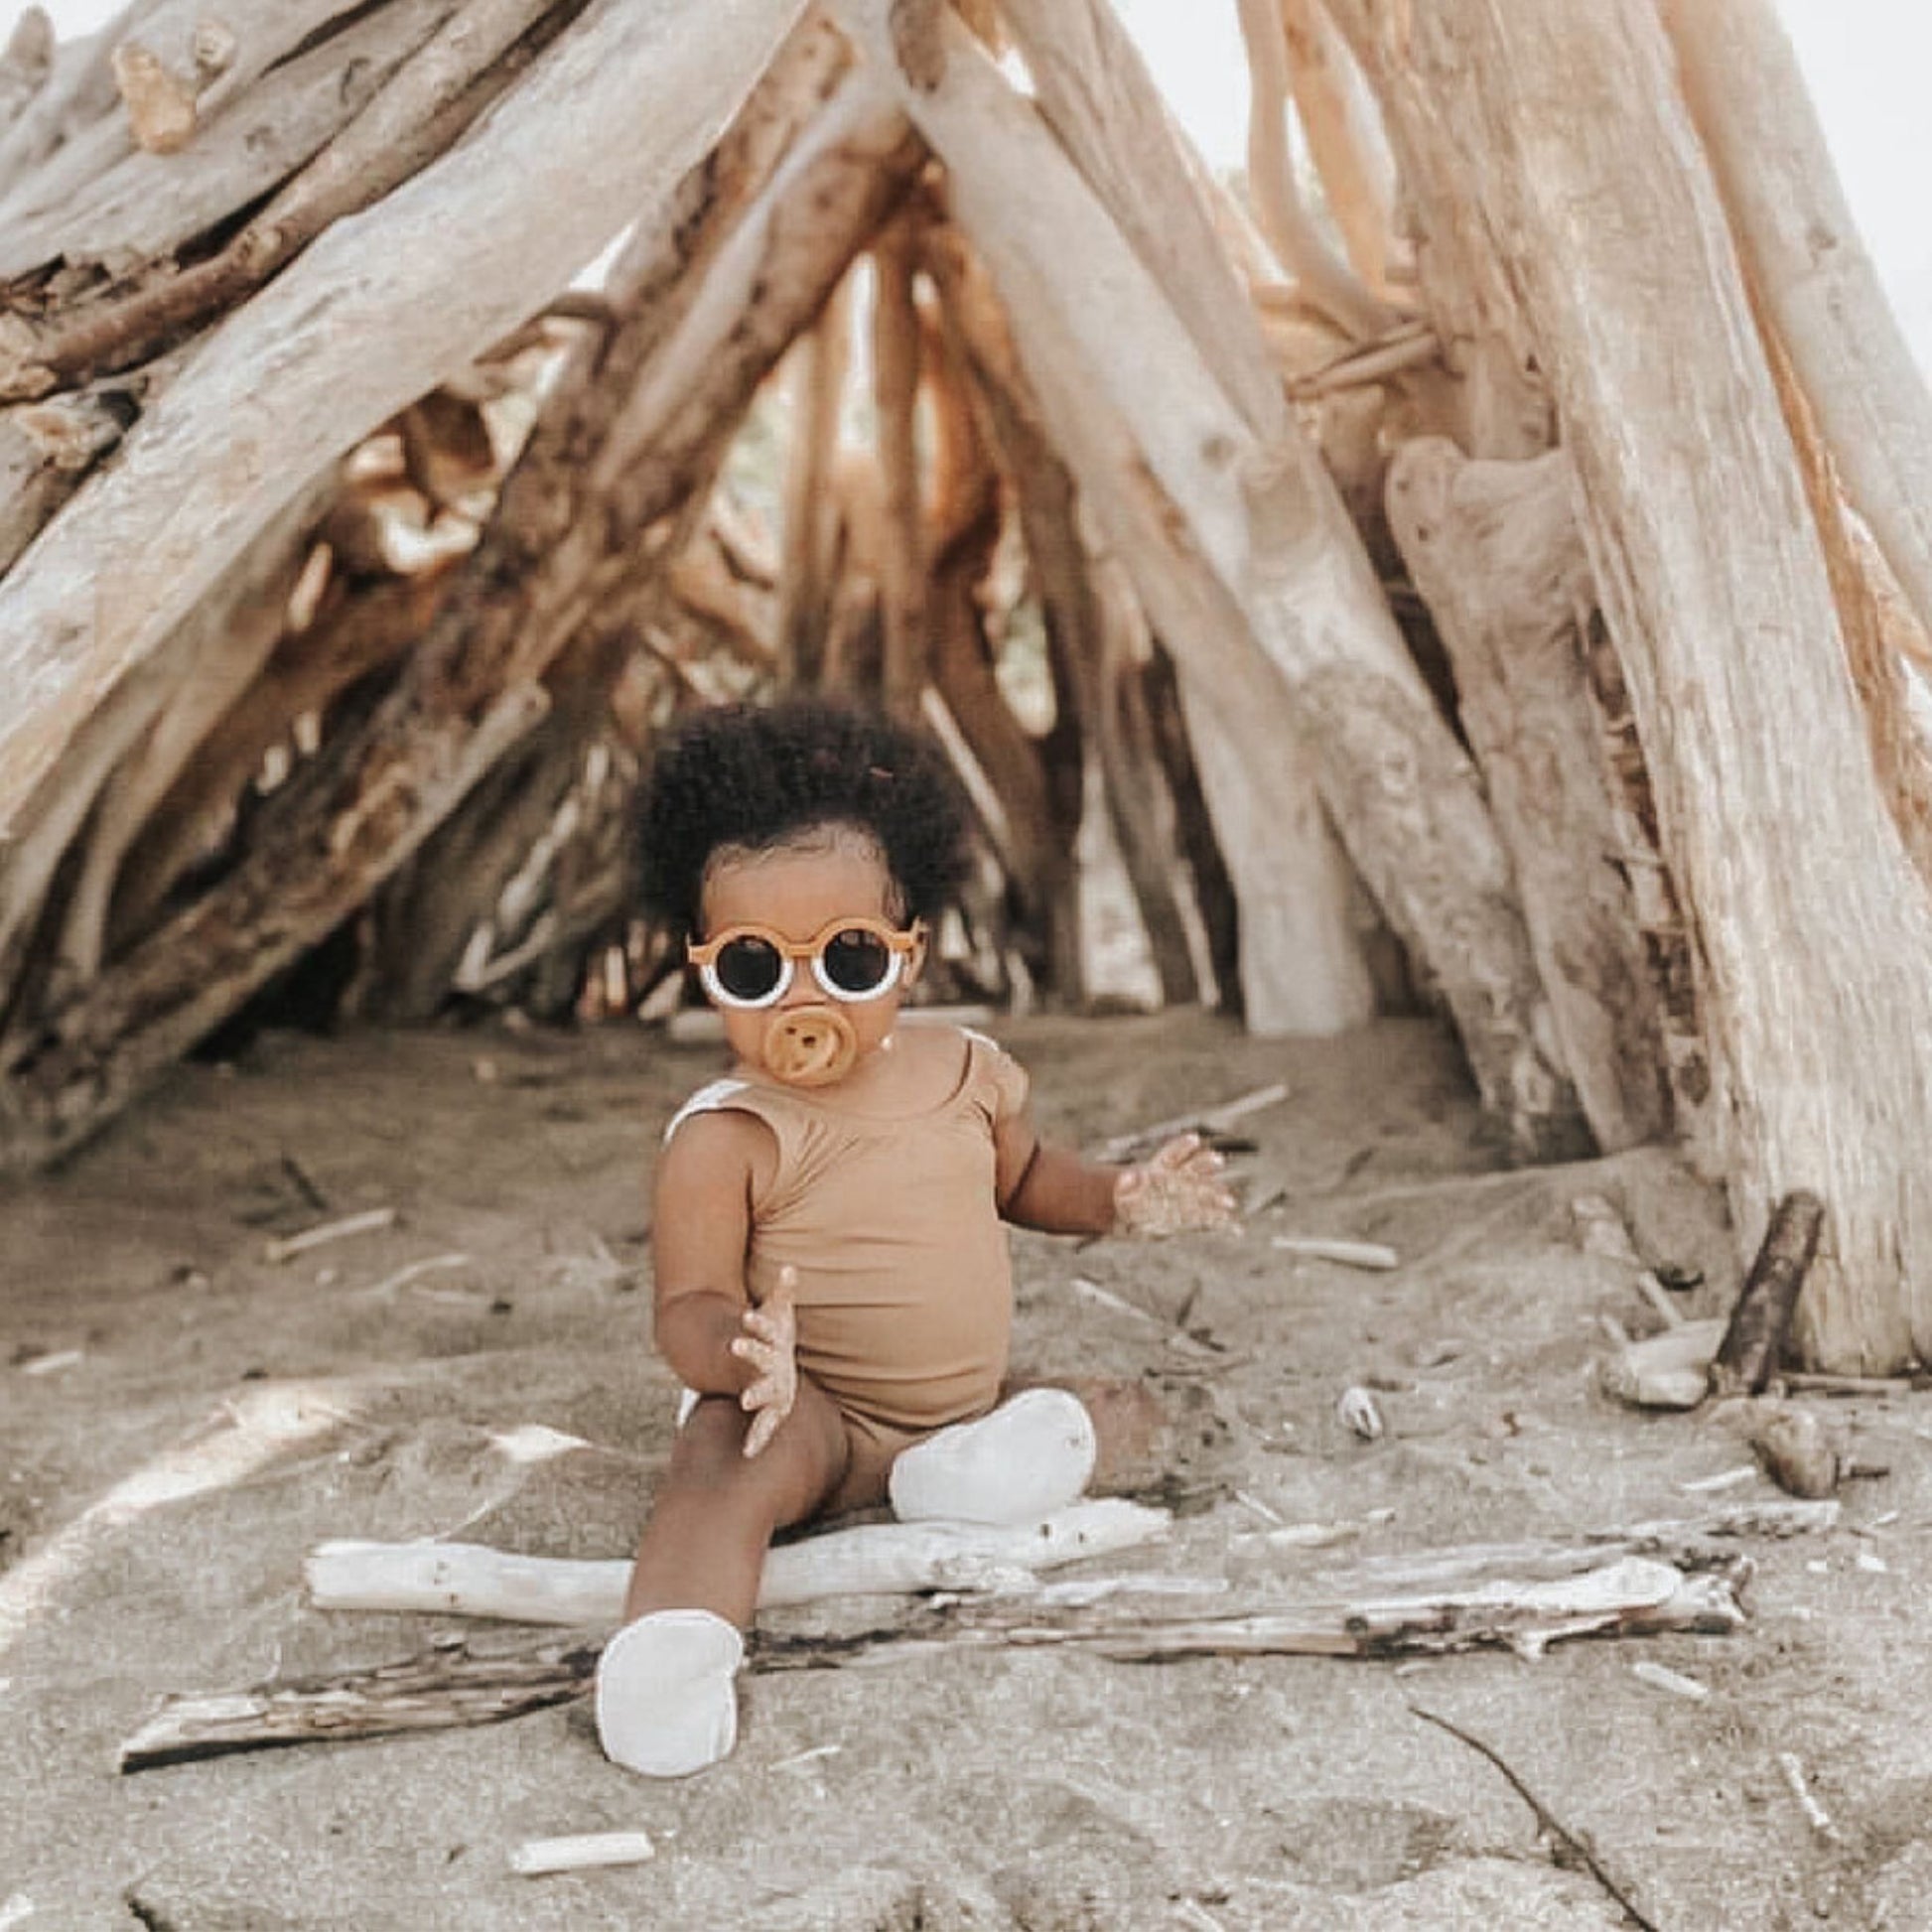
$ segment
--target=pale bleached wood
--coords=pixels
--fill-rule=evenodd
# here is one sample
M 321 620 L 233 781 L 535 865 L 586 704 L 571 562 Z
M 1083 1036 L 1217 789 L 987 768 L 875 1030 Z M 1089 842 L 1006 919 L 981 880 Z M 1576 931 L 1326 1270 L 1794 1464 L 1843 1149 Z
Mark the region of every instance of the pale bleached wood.
M 1079 1502 L 1035 1523 L 1003 1527 L 939 1522 L 870 1524 L 818 1534 L 773 1548 L 766 1556 L 758 1601 L 762 1610 L 850 1595 L 981 1590 L 1007 1586 L 1016 1576 L 1133 1549 L 1166 1537 L 1170 1513 L 1113 1497 Z M 465 1543 L 336 1541 L 317 1546 L 303 1566 L 312 1604 L 321 1609 L 436 1612 L 587 1627 L 612 1626 L 621 1620 L 630 1562 L 531 1558 Z
M 4 49 L 0 51 L 0 135 L 9 130 L 22 116 L 48 82 L 53 70 L 57 41 L 53 21 L 42 5 L 29 5 L 17 18 Z
M 0 577 L 84 481 L 95 464 L 122 440 L 123 420 L 99 398 L 86 394 L 58 396 L 0 411 Z
M 1026 57 L 1042 114 L 1187 329 L 1203 360 L 1256 435 L 1269 439 L 1281 433 L 1285 420 L 1283 398 L 1246 309 L 1239 278 L 1215 232 L 1208 195 L 1198 180 L 1155 81 L 1107 0 L 1005 0 L 1003 12 Z
M 1388 519 L 1416 588 L 1430 609 L 1452 665 L 1460 714 L 1506 844 L 1563 1054 L 1599 1147 L 1609 1153 L 1660 1138 L 1671 1125 L 1658 1004 L 1618 841 L 1583 639 L 1594 606 L 1594 589 L 1574 504 L 1574 476 L 1562 452 L 1515 465 L 1467 460 L 1445 438 L 1405 443 L 1389 466 Z
M 1870 528 L 1922 626 L 1932 624 L 1932 394 L 1892 310 L 1842 190 L 1827 141 L 1791 44 L 1770 0 L 1666 0 L 1662 8 L 1695 125 L 1711 159 L 1735 239 L 1763 304 L 1784 342 L 1852 502 Z
M 162 259 L 277 187 L 362 109 L 389 75 L 455 9 L 454 0 L 397 0 L 264 77 L 182 152 L 167 157 L 136 152 L 44 213 L 0 225 L 0 281 L 23 275 L 58 258 L 76 266 L 101 265 L 118 278 L 137 266 Z
M 1128 483 L 1146 461 L 1079 353 L 1063 343 L 1046 349 L 1036 341 L 1016 344 L 1055 443 L 1104 528 L 1102 558 L 1117 557 L 1183 667 L 1180 688 L 1204 790 L 1241 905 L 1241 975 L 1248 1023 L 1256 1032 L 1328 1034 L 1362 1023 L 1372 1011 L 1372 988 L 1347 918 L 1346 864 L 1322 815 L 1290 702 L 1259 653 L 1246 621 L 1168 518 Z M 982 366 L 997 369 L 1009 339 L 999 304 L 976 264 L 934 256 L 944 280 L 946 310 Z
M 474 718 L 499 721 L 492 757 L 508 749 L 537 714 L 514 715 L 497 694 L 533 688 L 582 627 L 643 589 L 672 557 L 677 509 L 706 479 L 764 377 L 886 218 L 923 163 L 924 152 L 896 106 L 855 74 L 809 125 L 762 190 L 709 162 L 693 171 L 696 209 L 677 197 L 642 239 L 640 277 L 657 291 L 592 367 L 598 386 L 541 441 L 534 438 L 505 490 L 496 520 L 390 697 L 260 814 L 246 854 L 209 892 L 127 953 L 85 996 L 47 1018 L 0 1086 L 0 1165 L 31 1166 L 83 1138 L 282 965 L 319 940 L 410 857 L 483 771 Z
M 1320 0 L 1279 0 L 1292 93 L 1313 167 L 1323 186 L 1327 205 L 1355 273 L 1372 293 L 1386 294 L 1391 260 L 1397 185 L 1393 160 L 1365 82 Z
M 1522 1155 L 1579 1152 L 1587 1136 L 1565 1074 L 1550 1056 L 1548 1018 L 1506 865 L 1473 768 L 1449 735 L 1400 637 L 1354 528 L 1315 456 L 1297 435 L 1261 447 L 1206 373 L 1186 333 L 1038 119 L 963 33 L 951 32 L 942 80 L 905 91 L 907 109 L 947 166 L 956 217 L 998 284 L 1022 361 L 1059 449 L 1178 662 L 1200 757 L 1230 763 L 1250 785 L 1280 784 L 1272 817 L 1256 811 L 1238 827 L 1220 817 L 1230 793 L 1209 764 L 1209 796 L 1242 898 L 1244 975 L 1251 1024 L 1263 1031 L 1327 1030 L 1367 1011 L 1368 981 L 1339 897 L 1345 874 L 1325 870 L 1318 813 L 1303 772 L 1318 772 L 1322 799 L 1371 892 L 1452 1010 L 1483 1092 Z M 872 0 L 842 9 L 873 59 L 890 61 L 890 38 Z M 1310 765 L 1285 772 L 1286 749 L 1300 743 Z
M 1536 336 L 1578 468 L 1582 516 L 1602 607 L 1623 665 L 1655 787 L 1666 855 L 1684 893 L 1715 1073 L 1728 1093 L 1728 1176 L 1739 1245 L 1753 1251 L 1777 1197 L 1807 1187 L 1828 1205 L 1827 1245 L 1809 1276 L 1796 1331 L 1807 1365 L 1851 1373 L 1891 1372 L 1932 1347 L 1932 1179 L 1921 1155 L 1932 1128 L 1932 919 L 1877 787 L 1805 491 L 1747 304 L 1725 210 L 1677 91 L 1671 49 L 1647 0 L 1607 0 L 1582 11 L 1556 0 L 1447 0 L 1426 12 L 1376 0 L 1378 31 L 1406 56 L 1396 114 L 1435 125 L 1446 181 L 1493 238 Z M 1669 357 L 1656 354 L 1656 316 L 1671 317 Z
M 112 29 L 104 29 L 58 44 L 50 73 L 11 124 L 0 129 L 0 200 L 9 197 L 20 180 L 42 162 L 72 129 L 109 113 L 117 102 L 110 66 Z
M 1264 234 L 1304 294 L 1358 341 L 1383 335 L 1400 317 L 1332 249 L 1304 205 L 1287 139 L 1286 114 L 1291 93 L 1288 47 L 1279 0 L 1237 0 L 1251 80 L 1247 155 L 1250 190 Z
M 475 357 L 574 275 L 628 213 L 666 196 L 681 173 L 706 150 L 798 10 L 795 0 L 603 0 L 566 31 L 464 144 L 354 221 L 332 228 L 211 341 L 136 428 L 113 471 L 83 488 L 0 587 L 0 672 L 12 697 L 0 727 L 0 832 L 56 759 L 88 710 L 159 643 L 295 485 L 454 368 Z M 655 110 L 637 114 L 636 75 L 651 75 Z

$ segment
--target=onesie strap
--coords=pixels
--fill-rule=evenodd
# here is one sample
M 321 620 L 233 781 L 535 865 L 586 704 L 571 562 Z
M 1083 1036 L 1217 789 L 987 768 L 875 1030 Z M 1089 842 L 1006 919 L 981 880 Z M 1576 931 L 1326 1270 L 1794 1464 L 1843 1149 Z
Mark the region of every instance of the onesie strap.
M 737 1097 L 750 1091 L 750 1083 L 741 1079 L 723 1078 L 712 1082 L 697 1091 L 680 1107 L 665 1129 L 663 1140 L 667 1144 L 680 1126 L 690 1117 L 704 1112 L 729 1110 Z

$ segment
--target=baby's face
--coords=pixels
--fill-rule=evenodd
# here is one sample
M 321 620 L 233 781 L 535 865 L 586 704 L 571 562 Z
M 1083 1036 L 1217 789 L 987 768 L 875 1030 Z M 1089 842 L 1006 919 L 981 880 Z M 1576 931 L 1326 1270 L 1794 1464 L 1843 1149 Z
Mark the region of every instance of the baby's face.
M 794 944 L 809 942 L 840 920 L 867 918 L 897 926 L 891 876 L 876 847 L 856 834 L 835 833 L 822 841 L 716 859 L 707 872 L 701 907 L 705 938 L 737 925 L 757 925 Z M 832 1007 L 852 1029 L 856 1041 L 855 1069 L 888 1042 L 896 1025 L 903 992 L 915 977 L 922 959 L 914 952 L 894 988 L 876 998 L 854 1002 L 831 1002 L 804 961 L 798 961 L 783 996 L 770 1008 L 751 1010 L 719 1005 L 727 1037 L 738 1058 L 752 1065 L 762 1064 L 765 1035 L 774 1018 L 796 1009 Z

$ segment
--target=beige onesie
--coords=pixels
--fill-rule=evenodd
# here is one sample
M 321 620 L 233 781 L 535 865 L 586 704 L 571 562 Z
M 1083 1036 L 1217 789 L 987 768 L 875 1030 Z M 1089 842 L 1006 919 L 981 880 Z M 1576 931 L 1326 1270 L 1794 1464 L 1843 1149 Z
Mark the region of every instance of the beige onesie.
M 882 1119 L 835 1109 L 809 1093 L 751 1078 L 721 1080 L 695 1094 L 667 1129 L 666 1140 L 691 1113 L 722 1109 L 749 1113 L 769 1126 L 778 1150 L 771 1180 L 753 1201 L 746 1278 L 754 1302 L 763 1302 L 786 1264 L 796 1269 L 797 1365 L 833 1399 L 847 1420 L 858 1477 L 886 1467 L 900 1448 L 939 1427 L 982 1414 L 995 1404 L 1008 1363 L 1012 1306 L 1010 1257 L 996 1196 L 994 1129 L 1025 1106 L 1028 1076 L 994 1041 L 962 1029 L 960 1080 L 946 1099 L 922 1115 Z

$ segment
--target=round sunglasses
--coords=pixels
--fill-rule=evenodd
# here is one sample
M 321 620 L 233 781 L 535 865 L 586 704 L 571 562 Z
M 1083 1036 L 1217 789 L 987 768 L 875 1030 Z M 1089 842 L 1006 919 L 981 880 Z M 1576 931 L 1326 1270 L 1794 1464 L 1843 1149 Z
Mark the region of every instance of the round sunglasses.
M 901 980 L 906 959 L 923 941 L 927 930 L 922 919 L 903 931 L 876 918 L 835 919 L 810 940 L 798 943 L 760 925 L 737 924 L 705 942 L 689 942 L 686 957 L 696 967 L 708 996 L 719 1005 L 754 1010 L 775 1005 L 791 987 L 797 961 L 807 961 L 815 982 L 828 997 L 843 1003 L 861 1003 L 884 996 Z

